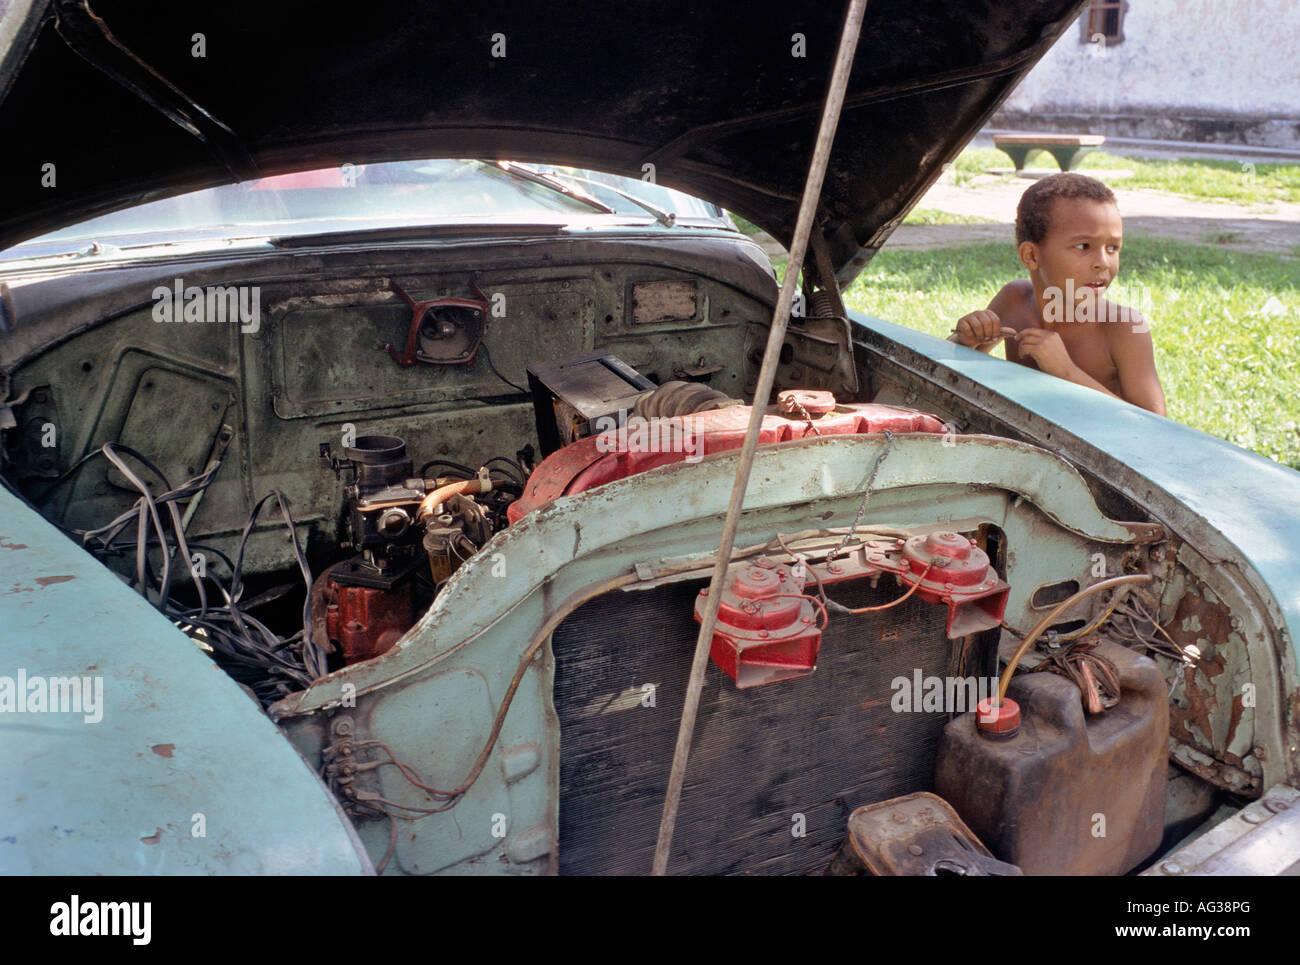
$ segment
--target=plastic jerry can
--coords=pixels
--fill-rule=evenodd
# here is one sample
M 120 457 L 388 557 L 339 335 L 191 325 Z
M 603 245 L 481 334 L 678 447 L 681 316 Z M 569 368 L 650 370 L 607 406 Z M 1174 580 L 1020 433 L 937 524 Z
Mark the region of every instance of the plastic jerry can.
M 1168 684 L 1151 658 L 1103 640 L 1095 651 L 1109 658 L 1118 668 L 1122 693 L 1117 705 L 1094 717 L 1085 713 L 1079 688 L 1067 678 L 1050 672 L 1017 673 L 1006 694 L 1020 705 L 1020 726 L 1011 737 L 980 732 L 973 712 L 954 718 L 944 729 L 937 758 L 935 788 L 998 859 L 1018 865 L 1026 875 L 1120 875 L 1132 869 L 1157 849 L 1163 835 L 1169 727 Z

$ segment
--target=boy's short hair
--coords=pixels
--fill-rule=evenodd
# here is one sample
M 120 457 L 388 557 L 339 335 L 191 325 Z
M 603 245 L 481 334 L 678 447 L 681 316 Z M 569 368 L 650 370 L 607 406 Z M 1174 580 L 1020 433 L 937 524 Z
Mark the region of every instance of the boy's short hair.
M 1034 183 L 1022 195 L 1017 208 L 1015 231 L 1017 245 L 1026 241 L 1041 243 L 1049 230 L 1051 210 L 1057 198 L 1086 200 L 1115 203 L 1116 199 L 1110 188 L 1100 181 L 1082 174 L 1069 172 L 1050 175 Z

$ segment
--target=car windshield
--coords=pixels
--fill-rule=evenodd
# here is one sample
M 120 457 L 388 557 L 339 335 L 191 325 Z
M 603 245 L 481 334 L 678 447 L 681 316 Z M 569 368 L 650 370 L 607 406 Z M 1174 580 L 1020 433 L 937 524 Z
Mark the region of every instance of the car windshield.
M 473 160 L 436 159 L 341 166 L 266 178 L 207 189 L 132 207 L 54 231 L 0 252 L 0 262 L 84 252 L 94 254 L 121 248 L 290 237 L 338 231 L 418 225 L 527 224 L 564 225 L 610 223 L 674 227 L 733 227 L 723 211 L 715 205 L 656 184 L 588 170 L 549 165 Z

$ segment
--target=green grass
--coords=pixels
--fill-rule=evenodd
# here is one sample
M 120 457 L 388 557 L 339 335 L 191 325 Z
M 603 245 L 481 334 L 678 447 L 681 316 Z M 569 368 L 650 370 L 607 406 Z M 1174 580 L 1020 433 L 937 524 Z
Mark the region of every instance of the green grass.
M 762 230 L 747 220 L 732 212 L 727 212 L 736 226 L 741 232 L 748 236 L 753 236 L 762 233 Z
M 1126 239 L 1120 281 L 1128 291 L 1143 294 L 1141 307 L 1151 320 L 1157 365 L 1167 398 L 1169 417 L 1245 447 L 1300 470 L 1300 265 L 1290 259 L 1136 236 Z M 984 307 L 1005 282 L 1024 274 L 1010 245 L 989 243 L 925 251 L 881 251 L 844 295 L 848 307 L 945 338 L 961 315 Z
M 1090 171 L 1129 170 L 1130 176 L 1108 182 L 1113 186 L 1129 189 L 1150 189 L 1163 191 L 1198 200 L 1219 201 L 1247 204 L 1266 204 L 1276 201 L 1300 202 L 1300 164 L 1291 164 L 1195 159 L 1164 160 L 1118 156 L 1099 150 L 1085 155 L 1078 169 L 1082 174 Z M 1007 154 L 992 148 L 967 148 L 954 162 L 952 169 L 956 184 L 966 184 L 973 176 L 995 168 L 1009 168 L 1011 163 Z M 1027 167 L 1055 168 L 1055 161 L 1046 153 L 1036 152 L 1029 155 Z
M 911 225 L 958 225 L 992 223 L 985 219 L 974 216 L 963 215 L 936 209 L 922 208 L 915 208 L 908 214 L 903 223 Z

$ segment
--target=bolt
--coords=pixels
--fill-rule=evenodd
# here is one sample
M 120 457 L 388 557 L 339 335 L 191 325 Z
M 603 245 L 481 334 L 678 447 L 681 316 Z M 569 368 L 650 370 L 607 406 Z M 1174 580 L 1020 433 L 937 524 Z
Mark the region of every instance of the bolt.
M 829 573 L 837 574 L 841 572 L 841 568 L 837 564 L 831 563 L 833 564 L 829 564 L 827 568 Z
M 766 639 L 769 635 L 767 630 L 760 630 L 758 634 L 760 638 Z
M 908 848 L 909 853 L 915 856 L 919 856 L 923 854 L 923 848 L 917 844 L 911 844 Z
M 707 597 L 709 593 L 708 589 L 707 588 L 700 590 L 700 597 Z
M 1162 869 L 1168 874 L 1175 875 L 1181 874 L 1183 870 L 1180 865 L 1173 861 L 1166 861 L 1161 864 Z
M 945 583 L 944 586 L 945 590 L 949 591 L 953 590 L 954 586 L 952 583 Z
M 1273 799 L 1275 800 L 1268 800 L 1264 802 L 1265 807 L 1275 814 L 1289 809 L 1289 805 L 1284 801 Z
M 1230 617 L 1230 625 L 1231 629 L 1235 630 L 1239 630 L 1242 626 L 1242 622 L 1240 618 L 1236 616 Z

